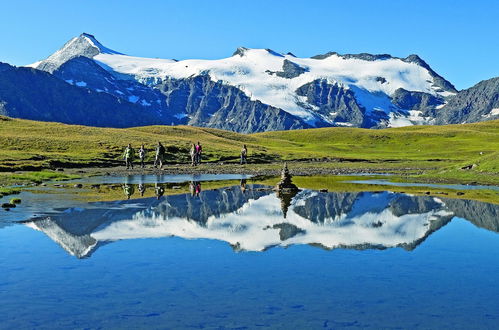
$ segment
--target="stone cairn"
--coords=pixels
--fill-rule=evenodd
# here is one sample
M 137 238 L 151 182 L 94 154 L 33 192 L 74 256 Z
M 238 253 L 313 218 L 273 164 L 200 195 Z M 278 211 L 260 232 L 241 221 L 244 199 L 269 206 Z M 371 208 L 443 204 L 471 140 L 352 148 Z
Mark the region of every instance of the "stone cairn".
M 289 192 L 293 191 L 297 191 L 299 190 L 297 186 L 292 182 L 292 177 L 288 170 L 287 163 L 285 163 L 283 168 L 281 172 L 281 179 L 279 183 L 275 186 L 274 190 L 281 192 L 285 192 L 289 191 Z
M 286 218 L 288 209 L 291 204 L 293 198 L 299 191 L 298 187 L 292 182 L 292 176 L 290 175 L 286 162 L 281 173 L 281 178 L 280 182 L 276 185 L 274 189 L 277 193 L 278 198 L 281 200 L 281 209 L 283 213 L 284 218 Z

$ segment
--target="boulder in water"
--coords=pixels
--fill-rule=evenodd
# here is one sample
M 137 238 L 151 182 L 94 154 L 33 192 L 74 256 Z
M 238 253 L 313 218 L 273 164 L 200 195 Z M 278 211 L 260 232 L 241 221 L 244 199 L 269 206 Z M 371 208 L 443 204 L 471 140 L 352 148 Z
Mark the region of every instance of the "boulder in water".
M 10 203 L 4 203 L 0 206 L 5 209 L 15 208 L 16 206 L 16 204 Z

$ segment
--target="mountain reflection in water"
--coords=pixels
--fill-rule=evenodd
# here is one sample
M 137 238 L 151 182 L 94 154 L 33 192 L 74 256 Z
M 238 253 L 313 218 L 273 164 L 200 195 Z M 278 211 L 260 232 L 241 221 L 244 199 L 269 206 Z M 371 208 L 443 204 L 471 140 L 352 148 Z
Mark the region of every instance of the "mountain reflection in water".
M 156 197 L 129 200 L 133 194 L 144 194 L 145 186 L 126 184 L 122 185 L 126 201 L 92 203 L 92 207 L 68 209 L 62 213 L 24 222 L 27 226 L 42 231 L 69 253 L 79 258 L 88 257 L 101 246 L 116 240 L 174 236 L 190 239 L 214 239 L 228 242 L 235 251 L 263 251 L 272 247 L 299 244 L 308 244 L 325 248 L 382 249 L 396 247 L 412 250 L 422 242 L 433 232 L 443 227 L 455 216 L 466 219 L 477 226 L 499 232 L 499 206 L 475 201 L 446 199 L 427 196 L 418 196 L 389 192 L 366 192 L 326 193 L 309 190 L 301 191 L 295 195 L 277 194 L 267 186 L 249 185 L 243 180 L 239 186 L 201 191 L 201 182 L 191 182 L 189 194 L 164 196 L 164 189 L 157 183 L 154 188 Z

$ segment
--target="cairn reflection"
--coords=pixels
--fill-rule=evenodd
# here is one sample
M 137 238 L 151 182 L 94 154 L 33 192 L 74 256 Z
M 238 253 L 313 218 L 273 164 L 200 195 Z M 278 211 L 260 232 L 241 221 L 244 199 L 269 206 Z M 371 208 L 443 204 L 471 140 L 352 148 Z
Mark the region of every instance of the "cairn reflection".
M 121 239 L 177 236 L 190 239 L 201 238 L 215 239 L 227 242 L 237 251 L 263 251 L 271 247 L 307 244 L 328 249 L 341 248 L 364 249 L 381 249 L 397 247 L 412 250 L 427 238 L 430 234 L 446 225 L 455 216 L 466 218 L 478 226 L 495 231 L 499 229 L 499 206 L 475 201 L 440 199 L 429 196 L 417 196 L 388 192 L 376 192 L 329 193 L 310 190 L 274 191 L 272 187 L 248 184 L 242 179 L 239 185 L 201 191 L 201 183 L 194 181 L 188 183 L 188 192 L 165 196 L 165 184 L 154 184 L 154 197 L 140 198 L 147 190 L 146 186 L 123 184 L 123 190 L 127 200 L 119 202 L 107 202 L 93 203 L 88 209 L 66 210 L 59 215 L 27 222 L 28 226 L 44 232 L 71 254 L 79 258 L 88 257 L 102 245 Z

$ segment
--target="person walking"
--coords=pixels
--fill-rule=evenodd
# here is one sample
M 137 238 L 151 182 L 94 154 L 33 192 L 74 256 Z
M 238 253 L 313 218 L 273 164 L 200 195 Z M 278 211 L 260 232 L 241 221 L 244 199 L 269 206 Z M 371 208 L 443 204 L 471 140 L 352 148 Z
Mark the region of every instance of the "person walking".
M 142 145 L 138 152 L 139 157 L 141 165 L 141 168 L 144 168 L 145 166 L 145 157 L 146 153 L 143 143 Z
M 191 166 L 195 166 L 197 161 L 197 158 L 196 145 L 193 143 L 190 150 L 191 162 Z
M 128 144 L 127 148 L 125 150 L 123 156 L 124 161 L 125 159 L 126 169 L 132 168 L 130 169 L 133 169 L 133 160 L 135 155 L 135 151 L 132 147 L 131 144 Z
M 201 162 L 202 158 L 202 146 L 198 140 L 196 147 L 196 163 L 198 166 Z
M 247 164 L 247 154 L 248 152 L 246 144 L 245 146 L 244 144 L 242 150 L 241 148 L 240 163 L 241 165 L 246 164 Z
M 160 169 L 162 169 L 164 158 L 166 151 L 163 145 L 158 140 L 158 144 L 156 147 L 156 152 L 154 166 L 156 169 L 159 163 Z

